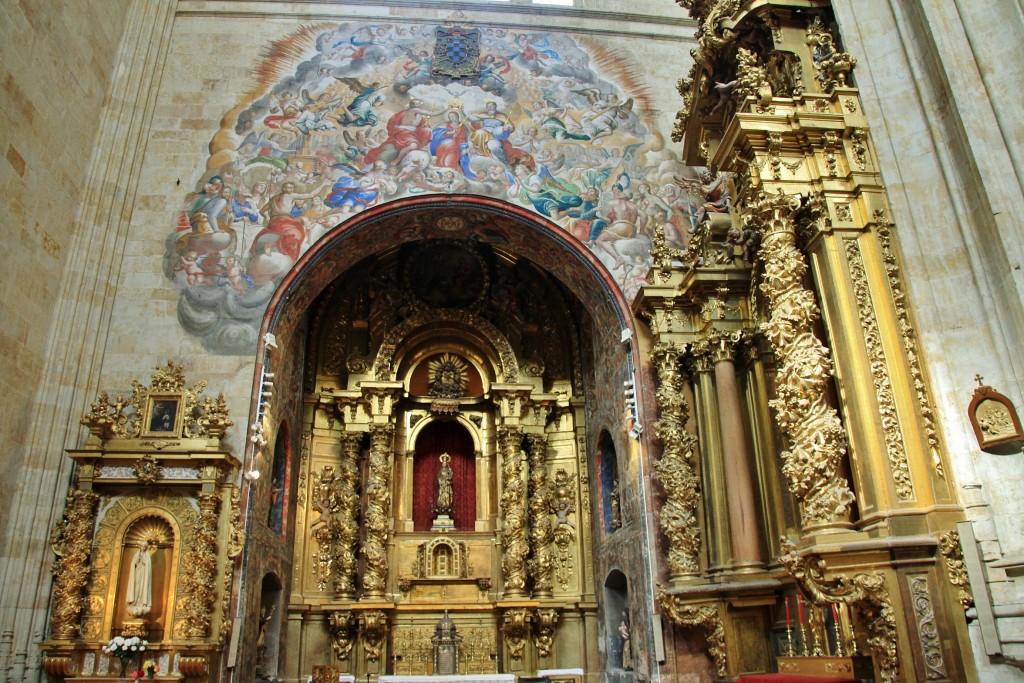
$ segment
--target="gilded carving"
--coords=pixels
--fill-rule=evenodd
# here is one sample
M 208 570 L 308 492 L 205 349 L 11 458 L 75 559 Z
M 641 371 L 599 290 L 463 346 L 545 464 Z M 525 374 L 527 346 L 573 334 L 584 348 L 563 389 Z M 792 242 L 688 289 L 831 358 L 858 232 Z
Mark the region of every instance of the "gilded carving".
M 503 426 L 498 433 L 502 451 L 502 474 L 501 478 L 502 490 L 500 500 L 503 520 L 502 535 L 503 554 L 502 559 L 505 593 L 512 595 L 521 595 L 525 593 L 526 583 L 525 563 L 530 550 L 526 537 L 526 497 L 522 473 L 523 455 L 521 450 L 522 436 L 522 428 L 515 426 Z
M 867 643 L 879 667 L 883 682 L 890 683 L 899 679 L 899 662 L 897 648 L 896 617 L 882 572 L 870 574 L 858 574 L 851 578 L 842 574 L 836 574 L 830 578 L 826 578 L 827 568 L 824 560 L 813 555 L 801 556 L 794 543 L 787 538 L 782 538 L 780 562 L 814 604 L 820 606 L 835 603 L 847 605 L 860 620 L 868 634 Z
M 148 453 L 134 463 L 133 469 L 136 480 L 141 484 L 148 485 L 154 484 L 157 480 L 163 476 L 163 469 L 160 463 L 154 458 L 152 454 Z
M 550 515 L 552 493 L 548 486 L 546 467 L 546 438 L 541 434 L 527 434 L 526 439 L 529 451 L 529 511 L 531 558 L 527 564 L 535 595 L 551 596 L 553 583 L 552 578 L 554 567 L 552 547 L 554 532 Z
M 365 536 L 362 551 L 365 561 L 363 576 L 363 588 L 367 596 L 383 598 L 388 567 L 386 555 L 392 504 L 391 489 L 392 462 L 393 458 L 392 440 L 394 433 L 394 424 L 373 425 L 370 432 L 370 447 L 368 459 L 368 472 L 366 482 L 366 505 L 364 519 Z
M 122 438 L 138 438 L 143 430 L 142 417 L 150 394 L 181 393 L 184 399 L 182 429 L 179 435 L 188 438 L 220 438 L 226 429 L 234 423 L 227 417 L 228 409 L 222 393 L 216 399 L 199 397 L 207 383 L 203 380 L 190 387 L 186 387 L 183 368 L 168 360 L 166 368 L 156 367 L 151 379 L 151 387 L 147 388 L 136 380 L 132 382 L 133 392 L 130 397 L 117 396 L 111 401 L 108 393 L 102 392 L 81 421 L 99 439 Z
M 355 641 L 357 621 L 352 612 L 344 610 L 329 612 L 329 627 L 332 639 L 332 647 L 336 658 L 341 661 L 347 660 L 351 653 Z
M 934 420 L 934 413 L 924 380 L 917 348 L 916 335 L 911 322 L 897 257 L 892 245 L 892 224 L 887 220 L 884 212 L 878 209 L 873 215 L 880 244 L 883 258 L 903 344 L 906 353 L 921 416 L 924 423 L 925 433 L 929 445 L 933 468 L 938 476 L 945 477 L 939 453 L 939 440 Z
M 193 547 L 182 557 L 181 576 L 182 593 L 186 598 L 182 605 L 184 620 L 184 637 L 188 639 L 203 639 L 209 635 L 211 622 L 217 591 L 216 572 L 217 558 L 217 527 L 220 496 L 215 493 L 200 492 L 197 496 L 200 510 L 193 533 Z
M 904 446 L 904 440 L 881 339 L 881 335 L 874 312 L 874 306 L 871 299 L 863 257 L 857 240 L 851 239 L 844 242 L 855 297 L 877 399 L 879 412 L 893 484 L 898 497 L 904 500 L 911 499 L 914 494 L 907 456 Z
M 659 603 L 671 622 L 682 627 L 693 628 L 700 628 L 704 631 L 708 645 L 708 650 L 715 663 L 717 675 L 721 678 L 727 677 L 727 653 L 724 627 L 720 617 L 718 608 L 713 605 L 691 605 L 685 604 L 681 596 L 671 595 L 661 592 L 659 596 Z
M 701 531 L 697 512 L 700 505 L 700 482 L 691 464 L 696 454 L 697 438 L 685 430 L 689 415 L 689 407 L 683 393 L 683 380 L 679 368 L 680 348 L 674 344 L 658 342 L 652 350 L 651 357 L 658 374 L 658 387 L 656 393 L 660 417 L 654 424 L 654 428 L 663 445 L 661 458 L 652 465 L 661 483 L 665 498 L 660 515 L 660 526 L 669 542 L 667 562 L 674 581 L 699 572 L 698 560 L 701 546 Z
M 476 329 L 494 344 L 501 362 L 501 382 L 517 382 L 519 378 L 519 369 L 517 357 L 504 334 L 490 322 L 463 309 L 457 308 L 441 308 L 426 310 L 421 306 L 414 306 L 414 313 L 400 324 L 389 330 L 379 349 L 373 364 L 373 374 L 378 381 L 386 381 L 392 378 L 394 355 L 401 341 L 416 329 L 431 323 L 450 322 L 463 323 Z
M 316 578 L 318 590 L 326 592 L 335 563 L 335 551 L 337 547 L 338 517 L 340 506 L 340 489 L 332 465 L 325 465 L 320 474 L 313 473 L 313 484 L 312 506 L 319 511 L 319 515 L 310 525 L 310 532 L 318 547 L 313 557 L 313 573 Z
M 514 661 L 522 658 L 526 643 L 529 637 L 531 616 L 530 611 L 526 608 L 512 608 L 504 612 L 501 624 L 501 631 L 510 656 Z
M 867 156 L 866 133 L 860 129 L 853 129 L 850 134 L 850 138 L 855 162 L 860 170 L 866 170 L 868 162 Z
M 766 70 L 758 64 L 757 56 L 751 51 L 740 47 L 737 51 L 737 77 L 733 95 L 740 107 L 749 98 L 754 98 L 756 105 L 756 110 L 760 113 L 765 113 L 769 111 L 768 106 L 772 99 L 772 91 L 768 79 Z
M 806 527 L 842 522 L 855 497 L 839 470 L 846 453 L 845 435 L 836 410 L 826 402 L 827 388 L 832 367 L 828 351 L 814 334 L 814 324 L 820 315 L 814 296 L 803 284 L 808 262 L 797 249 L 793 218 L 798 199 L 780 192 L 776 195 L 761 195 L 752 201 L 746 222 L 763 235 L 761 253 L 765 269 L 759 289 L 765 294 L 770 310 L 769 320 L 761 325 L 776 354 L 777 397 L 770 402 L 777 414 L 777 423 L 789 439 L 789 448 L 782 453 L 783 470 L 792 492 L 802 504 L 803 523 Z
M 358 462 L 363 433 L 347 433 L 342 438 L 342 459 L 339 471 L 338 488 L 340 503 L 337 515 L 336 556 L 335 590 L 341 597 L 351 597 L 355 594 L 358 565 L 356 551 L 359 532 L 358 520 L 360 509 Z
M 387 614 L 381 610 L 369 610 L 360 612 L 359 619 L 364 649 L 367 661 L 374 662 L 380 661 L 382 651 L 388 631 Z
M 229 520 L 229 532 L 227 538 L 226 559 L 222 587 L 221 610 L 223 617 L 219 630 L 219 638 L 222 643 L 227 643 L 233 626 L 233 620 L 228 616 L 231 597 L 231 592 L 234 575 L 234 562 L 241 554 L 244 548 L 246 536 L 244 526 L 241 522 L 240 488 L 231 488 L 231 510 Z
M 927 578 L 922 574 L 907 576 L 908 586 L 910 590 L 914 613 L 917 623 L 918 638 L 927 670 L 926 674 L 927 680 L 947 680 L 940 639 L 931 600 Z
M 52 636 L 56 640 L 75 640 L 79 635 L 79 620 L 85 606 L 83 591 L 87 583 L 90 570 L 89 560 L 96 512 L 99 496 L 93 492 L 70 489 L 66 497 L 63 519 L 50 533 L 51 547 L 57 558 L 50 570 L 55 576 L 51 617 Z
M 830 93 L 837 87 L 845 87 L 847 76 L 856 65 L 857 59 L 850 54 L 836 50 L 832 34 L 822 23 L 820 17 L 815 16 L 807 30 L 807 43 L 812 49 L 812 60 L 817 73 L 816 77 L 819 82 L 823 92 Z
M 542 608 L 536 610 L 534 614 L 534 643 L 538 656 L 544 658 L 549 657 L 551 653 L 551 648 L 553 644 L 555 627 L 559 619 L 560 615 L 558 610 L 553 608 Z
M 563 591 L 568 590 L 573 572 L 573 558 L 572 547 L 576 537 L 576 526 L 568 517 L 576 512 L 576 502 L 573 483 L 576 475 L 570 476 L 564 468 L 558 468 L 555 473 L 550 512 L 556 515 L 556 521 L 553 538 L 556 549 L 555 577 Z
M 839 172 L 838 167 L 838 158 L 836 152 L 839 146 L 840 138 L 839 134 L 835 131 L 826 131 L 822 137 L 822 149 L 828 176 L 837 176 Z
M 954 529 L 939 537 L 939 552 L 944 559 L 949 580 L 951 584 L 958 588 L 958 599 L 965 610 L 975 603 L 970 587 L 968 575 L 964 561 L 959 533 Z

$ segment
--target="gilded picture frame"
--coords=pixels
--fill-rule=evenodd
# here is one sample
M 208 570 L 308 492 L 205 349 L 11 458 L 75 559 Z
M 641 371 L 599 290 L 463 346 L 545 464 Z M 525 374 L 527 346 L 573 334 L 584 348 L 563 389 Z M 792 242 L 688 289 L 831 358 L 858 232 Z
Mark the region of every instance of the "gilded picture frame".
M 179 437 L 182 429 L 183 415 L 183 394 L 179 392 L 150 394 L 147 400 L 143 416 L 141 436 L 146 437 Z

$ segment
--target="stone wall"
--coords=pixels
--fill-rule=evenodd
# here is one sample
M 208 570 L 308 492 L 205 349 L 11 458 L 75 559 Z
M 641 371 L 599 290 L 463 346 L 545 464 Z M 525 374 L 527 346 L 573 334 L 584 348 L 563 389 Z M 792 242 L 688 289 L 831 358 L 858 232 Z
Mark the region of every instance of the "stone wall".
M 1019 342 L 1024 334 L 1024 273 L 1021 269 L 1024 219 L 1021 117 L 1009 115 L 1022 107 L 1022 62 L 1014 49 L 1024 32 L 1019 4 L 1008 1 L 988 3 L 842 0 L 834 3 L 846 49 L 857 57 L 856 84 L 860 89 L 895 216 L 895 222 L 945 442 L 962 502 L 971 518 L 988 575 L 1004 655 L 1024 657 L 1024 585 L 1019 574 L 1024 555 L 1024 511 L 1019 494 L 1024 484 L 1024 461 L 1019 447 L 1002 453 L 981 452 L 968 420 L 967 409 L 979 373 L 990 386 L 1010 397 L 1019 410 L 1024 407 L 1024 346 Z M 1018 680 L 1019 672 L 986 657 L 976 621 L 971 628 L 979 670 L 988 680 Z

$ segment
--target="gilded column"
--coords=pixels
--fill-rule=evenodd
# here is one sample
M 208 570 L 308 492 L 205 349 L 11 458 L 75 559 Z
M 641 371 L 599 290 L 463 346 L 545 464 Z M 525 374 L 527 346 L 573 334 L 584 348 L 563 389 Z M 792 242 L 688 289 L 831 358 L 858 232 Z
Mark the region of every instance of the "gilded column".
M 351 599 L 355 595 L 357 565 L 356 550 L 359 532 L 358 519 L 360 502 L 358 462 L 363 433 L 346 433 L 341 437 L 342 457 L 338 477 L 338 488 L 340 496 L 340 502 L 337 518 L 337 572 L 335 576 L 334 588 L 339 597 Z
M 781 454 L 784 472 L 792 492 L 801 503 L 802 521 L 805 530 L 845 527 L 854 496 L 840 470 L 846 451 L 845 435 L 836 410 L 825 401 L 832 366 L 828 351 L 815 335 L 813 327 L 820 315 L 813 293 L 802 285 L 808 264 L 796 245 L 793 215 L 799 200 L 780 191 L 777 195 L 760 194 L 750 204 L 750 213 L 744 219 L 762 235 L 761 256 L 764 262 L 764 274 L 760 287 L 768 302 L 770 316 L 764 328 L 777 356 L 777 398 L 770 403 L 776 411 L 778 424 L 789 439 L 789 448 Z
M 695 374 L 695 396 L 697 431 L 700 435 L 699 452 L 701 467 L 699 478 L 705 491 L 704 504 L 705 524 L 708 534 L 707 545 L 709 569 L 717 570 L 731 561 L 731 552 L 729 518 L 726 505 L 719 497 L 726 496 L 721 451 L 721 441 L 717 419 L 718 407 L 714 391 L 712 358 L 705 344 L 696 343 L 691 348 L 692 369 Z
M 547 440 L 543 434 L 528 434 L 526 438 L 529 450 L 529 510 L 531 558 L 528 564 L 529 573 L 533 583 L 533 589 L 535 597 L 550 597 L 552 593 L 553 558 L 552 545 L 554 534 L 550 515 L 552 495 L 547 483 L 546 460 Z
M 502 540 L 503 549 L 502 564 L 504 579 L 504 590 L 507 597 L 525 596 L 526 578 L 526 559 L 529 552 L 529 545 L 526 539 L 526 498 L 522 472 L 523 455 L 521 449 L 523 435 L 522 428 L 517 426 L 502 426 L 499 431 L 498 437 L 502 454 L 502 481 L 501 510 L 503 519 Z
M 53 564 L 52 572 L 55 576 L 51 622 L 53 640 L 73 640 L 79 637 L 80 625 L 79 621 L 84 605 L 84 588 L 87 582 L 90 569 L 89 564 L 96 510 L 99 496 L 91 491 L 68 490 L 63 521 L 51 532 L 51 545 L 58 558 Z
M 185 577 L 183 581 L 187 598 L 184 606 L 185 624 L 185 636 L 189 639 L 203 639 L 209 635 L 212 614 L 216 596 L 216 578 L 219 494 L 210 492 L 202 492 L 197 495 L 200 512 L 195 528 L 192 548 L 183 561 L 182 571 Z
M 365 536 L 362 550 L 365 560 L 363 579 L 364 596 L 370 598 L 384 598 L 388 566 L 386 554 L 392 503 L 391 485 L 394 425 L 388 423 L 372 425 L 370 432 L 370 445 L 366 492 Z
M 660 526 L 669 540 L 668 563 L 672 583 L 684 581 L 699 574 L 699 557 L 701 542 L 701 532 L 698 514 L 700 502 L 700 484 L 692 465 L 696 451 L 697 439 L 685 429 L 689 416 L 689 408 L 683 394 L 683 379 L 679 371 L 680 347 L 670 343 L 659 343 L 652 350 L 651 357 L 658 373 L 658 388 L 656 393 L 659 409 L 659 418 L 653 427 L 664 445 L 661 457 L 653 466 L 661 482 L 665 497 L 660 516 Z
M 715 386 L 718 400 L 720 433 L 731 535 L 732 559 L 734 565 L 745 566 L 762 566 L 761 537 L 758 522 L 757 507 L 751 473 L 751 459 L 744 425 L 743 406 L 738 388 L 735 365 L 733 340 L 721 334 L 716 340 L 712 357 L 714 364 Z

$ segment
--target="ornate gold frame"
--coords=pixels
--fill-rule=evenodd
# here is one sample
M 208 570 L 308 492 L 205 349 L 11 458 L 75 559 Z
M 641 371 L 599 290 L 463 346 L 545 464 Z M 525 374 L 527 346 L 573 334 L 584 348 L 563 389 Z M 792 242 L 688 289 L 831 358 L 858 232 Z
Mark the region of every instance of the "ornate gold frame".
M 183 409 L 184 397 L 184 392 L 167 392 L 163 393 L 151 393 L 147 397 L 143 415 L 141 437 L 167 437 L 176 438 L 181 436 L 184 413 Z M 165 412 L 170 404 L 174 405 L 169 427 L 165 428 L 154 429 L 154 418 L 158 417 L 156 410 L 161 407 Z

